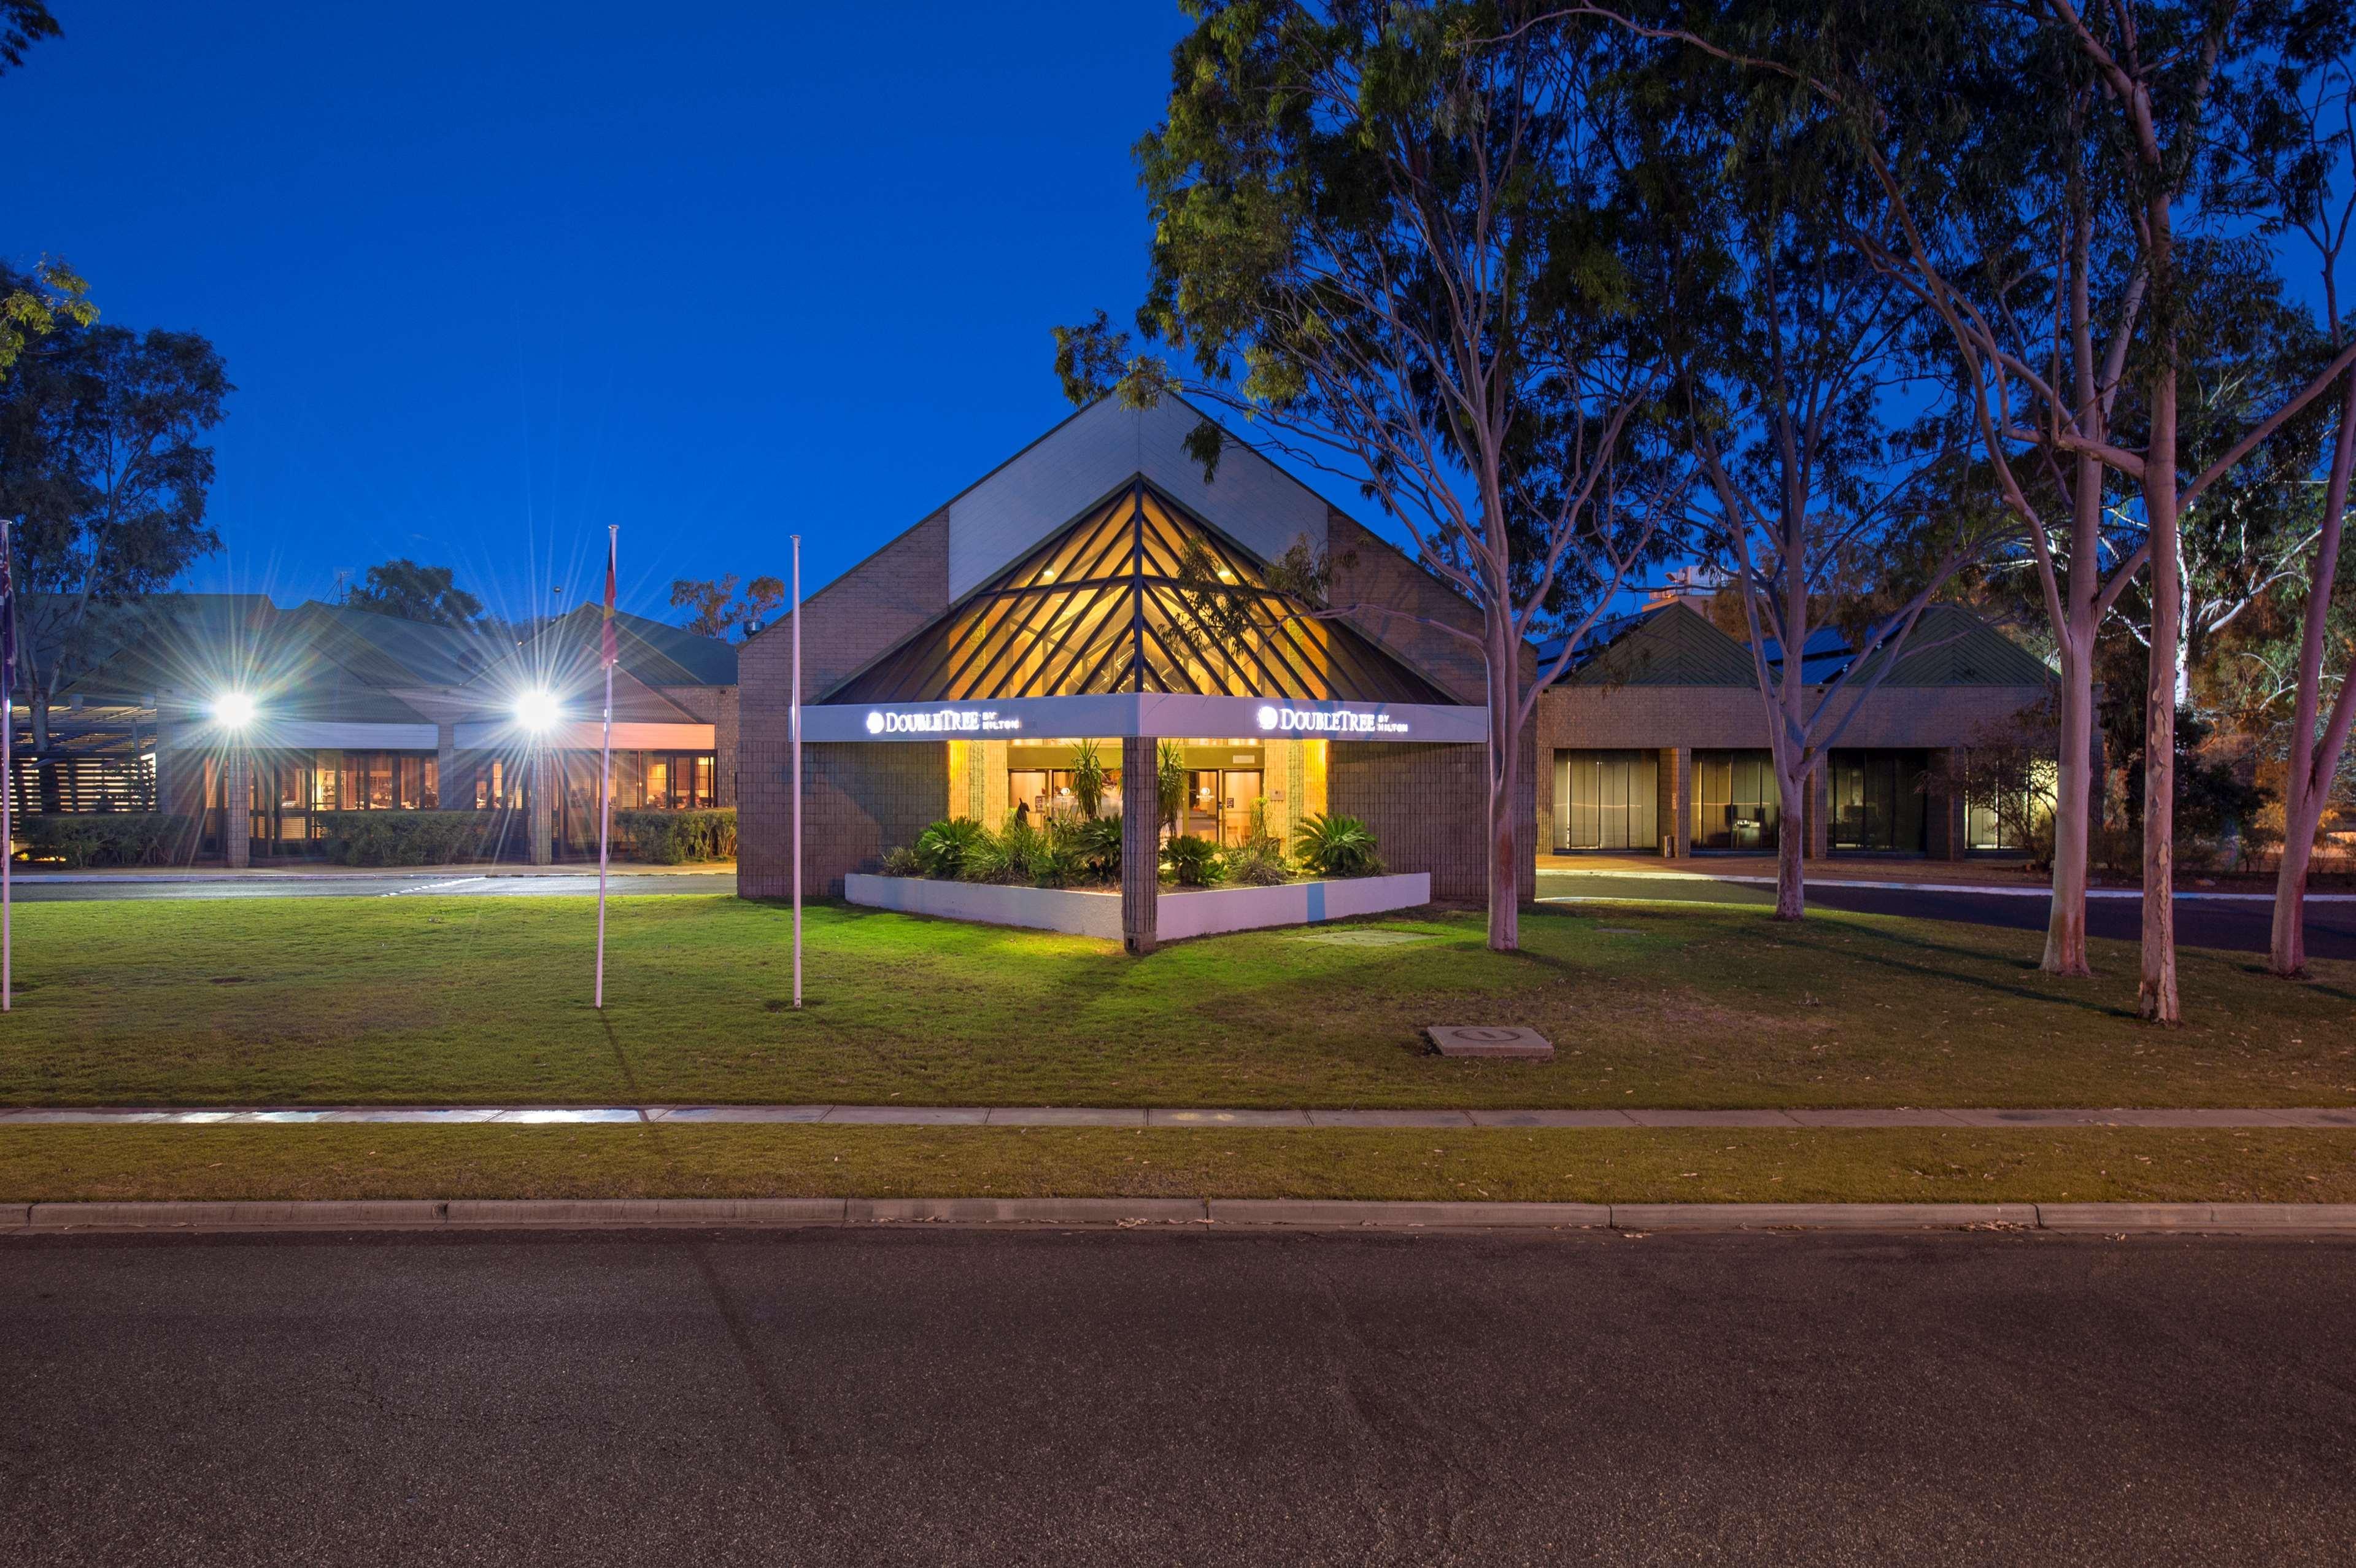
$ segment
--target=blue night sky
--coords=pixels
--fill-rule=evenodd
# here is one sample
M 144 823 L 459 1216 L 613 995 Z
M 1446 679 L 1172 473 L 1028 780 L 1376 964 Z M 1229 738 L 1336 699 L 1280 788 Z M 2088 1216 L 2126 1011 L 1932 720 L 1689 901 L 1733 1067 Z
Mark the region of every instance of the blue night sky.
M 1147 227 L 1128 148 L 1158 117 L 1182 17 L 1167 0 L 809 6 L 506 3 L 440 12 L 385 5 L 51 0 L 65 31 L 0 81 L 0 106 L 17 148 L 5 244 L 20 266 L 48 252 L 73 263 L 111 321 L 202 330 L 220 348 L 238 390 L 220 430 L 212 516 L 227 544 L 187 585 L 303 599 L 390 555 L 448 564 L 497 611 L 515 615 L 592 595 L 606 523 L 621 523 L 626 605 L 663 617 L 671 577 L 786 572 L 788 532 L 804 533 L 806 585 L 822 584 L 1068 413 L 1052 372 L 1049 327 L 1102 306 L 1125 320 L 1142 291 Z

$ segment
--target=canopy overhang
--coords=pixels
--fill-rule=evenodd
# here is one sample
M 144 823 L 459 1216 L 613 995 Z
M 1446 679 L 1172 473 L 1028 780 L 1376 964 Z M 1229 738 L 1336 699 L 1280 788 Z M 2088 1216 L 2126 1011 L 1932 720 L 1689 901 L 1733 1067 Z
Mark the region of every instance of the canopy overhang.
M 1481 706 L 1331 701 L 1186 693 L 1119 693 L 966 702 L 819 704 L 802 708 L 802 738 L 815 743 L 1079 738 L 1173 738 L 1200 736 L 1478 745 L 1487 738 L 1487 714 Z

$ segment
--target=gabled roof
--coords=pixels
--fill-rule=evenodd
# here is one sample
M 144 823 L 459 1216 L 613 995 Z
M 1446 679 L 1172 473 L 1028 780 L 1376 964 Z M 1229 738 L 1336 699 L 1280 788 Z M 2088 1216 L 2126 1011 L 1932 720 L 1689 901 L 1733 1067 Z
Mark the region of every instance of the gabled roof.
M 1887 686 L 1914 688 L 1961 686 L 2034 687 L 2048 684 L 2055 676 L 2046 664 L 1968 608 L 1949 603 L 1927 606 L 1901 650 L 1897 663 L 1881 683 Z M 1803 677 L 1811 686 L 1834 681 L 1855 661 L 1856 654 L 1847 635 L 1837 628 L 1826 627 L 1813 630 L 1803 645 Z M 1781 668 L 1782 650 L 1771 640 L 1764 649 L 1771 668 Z
M 305 634 L 361 676 L 380 685 L 406 687 L 448 687 L 471 682 L 499 660 L 503 650 L 490 633 L 480 628 L 430 624 L 349 607 L 311 601 L 279 614 L 282 619 L 301 624 Z
M 1112 494 L 1102 496 L 1012 564 L 960 598 L 944 614 L 834 687 L 822 700 L 830 703 L 973 701 L 1124 693 L 1165 693 L 1448 704 L 1446 694 L 1344 624 L 1311 616 L 1269 585 L 1265 561 L 1176 501 L 1141 473 L 1132 473 Z
M 1720 686 L 1754 684 L 1754 672 L 1748 649 L 1683 602 L 1673 602 L 1596 625 L 1582 640 L 1561 683 L 1583 685 Z M 1560 639 L 1540 649 L 1541 669 L 1561 654 Z
M 724 686 L 737 682 L 738 652 L 734 645 L 626 612 L 616 613 L 618 665 L 648 686 Z M 526 658 L 538 668 L 564 669 L 585 660 L 594 666 L 600 655 L 602 607 L 586 603 L 544 624 L 526 646 Z

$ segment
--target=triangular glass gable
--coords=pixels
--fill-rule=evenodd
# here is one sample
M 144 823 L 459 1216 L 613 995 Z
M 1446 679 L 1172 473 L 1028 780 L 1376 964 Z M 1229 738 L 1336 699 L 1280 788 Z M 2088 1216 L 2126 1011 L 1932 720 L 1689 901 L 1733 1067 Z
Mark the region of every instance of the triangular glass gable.
M 826 696 L 830 703 L 977 701 L 1133 693 L 1446 704 L 1452 700 L 1358 633 L 1334 620 L 1313 618 L 1269 586 L 1259 561 L 1140 479 L 1089 512 Z

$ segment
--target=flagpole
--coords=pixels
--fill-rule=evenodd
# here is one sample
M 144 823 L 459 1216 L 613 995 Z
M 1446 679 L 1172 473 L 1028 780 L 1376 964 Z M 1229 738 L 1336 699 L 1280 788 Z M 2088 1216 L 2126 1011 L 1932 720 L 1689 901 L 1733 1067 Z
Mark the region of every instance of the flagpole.
M 601 629 L 601 660 L 605 668 L 601 751 L 601 808 L 595 972 L 594 1006 L 602 1011 L 612 785 L 611 753 L 614 672 L 614 574 L 617 546 L 618 525 L 609 525 L 609 561 L 604 621 Z
M 793 1007 L 798 1011 L 803 1005 L 803 915 L 802 793 L 801 660 L 800 535 L 793 535 L 792 539 L 792 609 L 791 740 L 793 787 L 791 820 L 793 877 Z
M 5 653 L 0 655 L 0 1013 L 13 1010 L 13 720 L 15 653 L 13 543 L 7 521 L 0 519 L 0 591 L 7 596 L 8 628 Z

